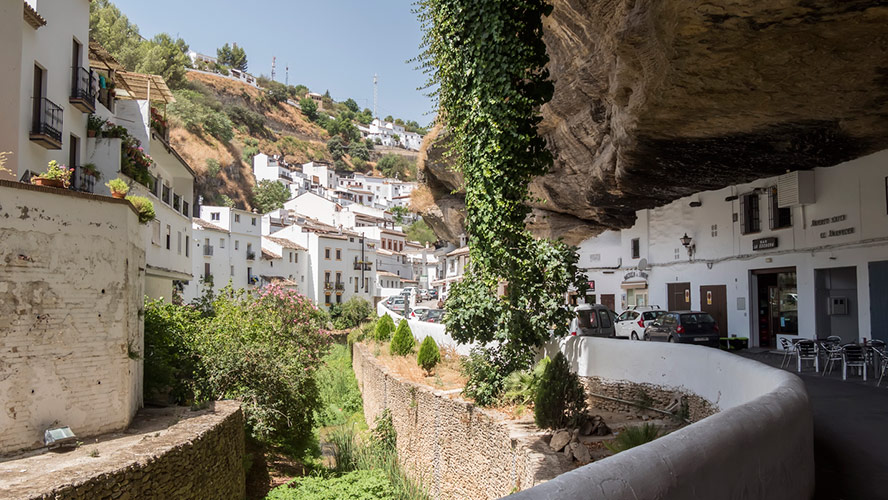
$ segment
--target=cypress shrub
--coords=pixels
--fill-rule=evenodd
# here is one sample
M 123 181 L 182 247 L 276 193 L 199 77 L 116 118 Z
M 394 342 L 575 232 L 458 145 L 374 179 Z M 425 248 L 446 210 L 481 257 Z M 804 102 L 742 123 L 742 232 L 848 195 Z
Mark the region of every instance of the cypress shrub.
M 571 372 L 564 354 L 559 352 L 546 367 L 539 382 L 534 399 L 534 417 L 536 425 L 541 428 L 555 429 L 580 425 L 585 415 L 586 405 L 585 394 L 577 375 Z
M 432 369 L 439 363 L 441 359 L 439 349 L 435 341 L 431 336 L 426 336 L 420 346 L 417 359 L 418 365 L 422 367 L 426 372 L 430 374 Z
M 402 319 L 399 324 L 395 333 L 391 340 L 390 349 L 391 353 L 396 355 L 405 356 L 411 353 L 415 343 L 415 340 L 406 319 Z
M 377 322 L 374 334 L 375 339 L 379 341 L 389 341 L 395 328 L 394 322 L 388 314 L 384 314 Z

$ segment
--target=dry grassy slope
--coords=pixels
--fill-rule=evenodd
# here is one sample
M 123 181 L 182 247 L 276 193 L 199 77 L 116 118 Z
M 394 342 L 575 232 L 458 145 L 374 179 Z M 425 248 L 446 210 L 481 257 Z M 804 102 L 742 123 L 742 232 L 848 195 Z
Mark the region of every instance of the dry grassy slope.
M 252 136 L 245 130 L 235 129 L 235 138 L 229 143 L 224 143 L 207 134 L 195 134 L 182 127 L 173 118 L 170 136 L 171 143 L 193 168 L 198 176 L 196 183 L 198 194 L 203 195 L 206 200 L 212 200 L 216 194 L 226 194 L 240 207 L 250 208 L 249 195 L 255 182 L 251 164 L 243 160 L 242 154 L 247 142 L 257 141 L 259 151 L 269 154 L 282 154 L 290 163 L 303 163 L 314 160 L 333 161 L 326 149 L 326 141 L 330 138 L 325 130 L 307 120 L 298 109 L 286 103 L 274 105 L 265 100 L 261 90 L 241 82 L 222 77 L 191 72 L 187 74 L 190 80 L 200 82 L 212 91 L 221 103 L 240 105 L 264 116 L 269 133 L 265 136 Z M 208 159 L 215 159 L 222 167 L 220 174 L 215 178 L 207 178 L 207 163 Z

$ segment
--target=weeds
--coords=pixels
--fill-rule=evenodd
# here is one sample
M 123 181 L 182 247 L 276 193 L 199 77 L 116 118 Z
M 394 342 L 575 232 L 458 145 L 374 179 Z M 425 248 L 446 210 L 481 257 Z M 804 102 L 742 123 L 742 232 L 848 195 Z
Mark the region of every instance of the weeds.
M 620 433 L 616 437 L 612 442 L 603 442 L 609 451 L 615 454 L 652 441 L 659 437 L 661 430 L 659 426 L 650 423 L 646 423 L 640 426 L 627 427 Z

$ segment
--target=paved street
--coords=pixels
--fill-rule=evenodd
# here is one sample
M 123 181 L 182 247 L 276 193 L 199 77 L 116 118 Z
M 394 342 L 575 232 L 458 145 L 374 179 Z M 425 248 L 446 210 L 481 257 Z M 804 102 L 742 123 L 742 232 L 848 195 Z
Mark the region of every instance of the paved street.
M 859 376 L 842 381 L 840 365 L 830 376 L 815 374 L 812 368 L 799 374 L 805 383 L 811 400 L 814 417 L 814 438 L 817 490 L 815 499 L 888 499 L 888 421 L 888 374 L 881 387 L 876 387 L 874 379 L 864 383 Z M 743 356 L 778 367 L 784 356 L 765 352 L 741 351 Z

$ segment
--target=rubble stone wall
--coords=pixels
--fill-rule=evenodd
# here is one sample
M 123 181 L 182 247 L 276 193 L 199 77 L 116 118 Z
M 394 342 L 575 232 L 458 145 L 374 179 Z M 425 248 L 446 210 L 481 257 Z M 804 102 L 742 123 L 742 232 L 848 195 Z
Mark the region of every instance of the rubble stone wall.
M 115 466 L 88 470 L 86 475 L 74 479 L 65 478 L 69 483 L 44 492 L 14 497 L 30 500 L 120 500 L 124 499 L 155 500 L 238 500 L 245 499 L 244 444 L 244 418 L 238 402 L 222 401 L 213 403 L 213 410 L 181 421 L 164 432 L 164 436 L 157 441 L 146 439 L 131 450 L 131 460 L 117 463 Z
M 636 383 L 623 380 L 614 381 L 592 376 L 579 377 L 586 392 L 590 408 L 603 410 L 632 412 L 638 410 L 639 405 L 651 408 L 665 410 L 679 398 L 679 406 L 684 403 L 687 407 L 687 413 L 685 417 L 689 422 L 695 422 L 714 414 L 718 411 L 712 403 L 695 394 L 687 391 L 649 383 Z
M 364 344 L 354 344 L 353 366 L 363 397 L 365 418 L 370 426 L 385 409 L 390 410 L 396 432 L 399 460 L 413 478 L 418 479 L 434 499 L 490 499 L 503 497 L 514 491 L 525 489 L 552 478 L 571 468 L 562 455 L 554 453 L 548 446 L 541 433 L 529 433 L 495 413 L 487 411 L 447 393 L 401 379 L 388 371 L 369 351 Z

